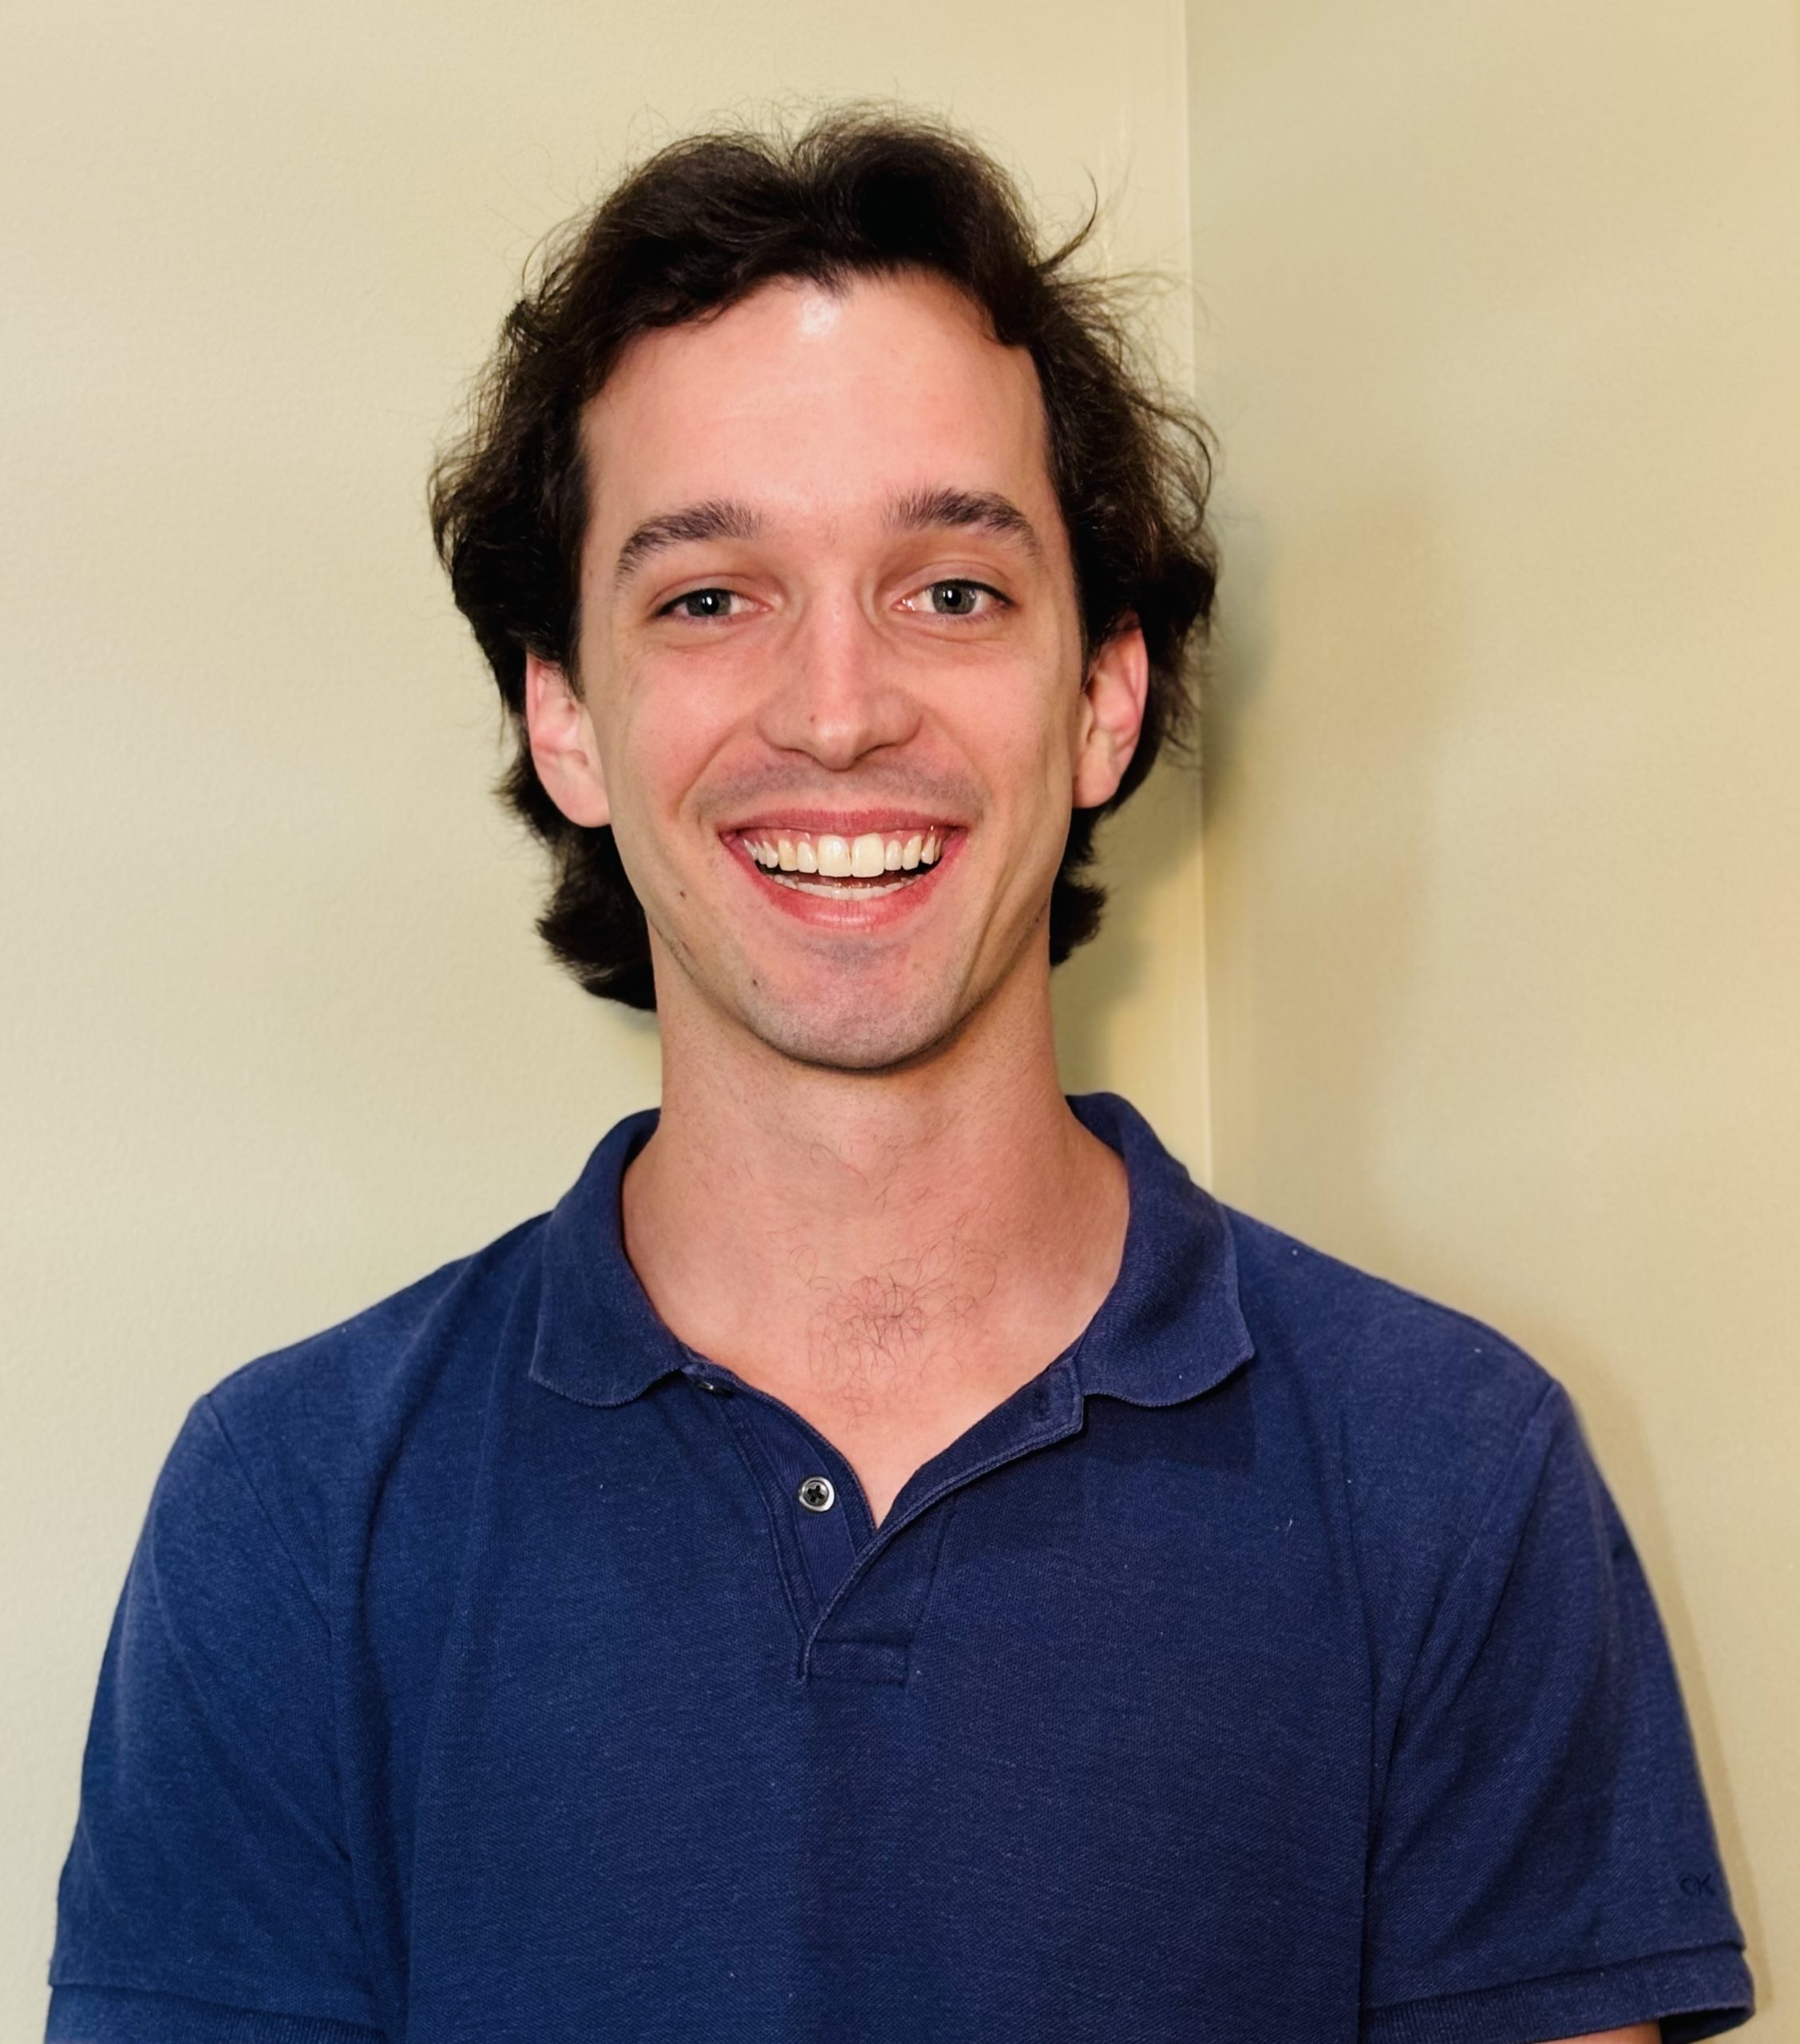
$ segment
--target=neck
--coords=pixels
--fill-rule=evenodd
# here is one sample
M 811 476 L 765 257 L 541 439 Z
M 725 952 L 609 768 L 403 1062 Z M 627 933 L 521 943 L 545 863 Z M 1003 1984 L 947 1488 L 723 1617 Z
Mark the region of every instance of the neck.
M 827 1425 L 931 1405 L 944 1410 L 1033 1375 L 1086 1325 L 1118 1270 L 1127 1206 L 1122 1167 L 1071 1114 L 1057 1083 L 1046 979 L 1041 976 L 996 997 L 947 1047 L 902 1070 L 865 1075 L 804 1067 L 735 1031 L 729 1039 L 682 1003 L 664 1017 L 664 1102 L 658 1131 L 626 1175 L 623 1205 L 627 1250 L 656 1308 L 680 1338 Z

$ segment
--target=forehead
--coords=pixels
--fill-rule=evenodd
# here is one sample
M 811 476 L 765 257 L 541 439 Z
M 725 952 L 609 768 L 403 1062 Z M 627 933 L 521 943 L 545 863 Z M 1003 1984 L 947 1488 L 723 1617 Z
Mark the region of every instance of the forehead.
M 594 537 L 603 541 L 672 506 L 722 499 L 746 502 L 775 523 L 840 526 L 910 490 L 949 488 L 998 492 L 1014 498 L 1046 533 L 1058 527 L 1040 386 L 1029 354 L 994 341 L 977 307 L 955 287 L 935 276 L 912 275 L 854 279 L 839 288 L 786 279 L 765 285 L 720 315 L 636 337 L 584 418 Z

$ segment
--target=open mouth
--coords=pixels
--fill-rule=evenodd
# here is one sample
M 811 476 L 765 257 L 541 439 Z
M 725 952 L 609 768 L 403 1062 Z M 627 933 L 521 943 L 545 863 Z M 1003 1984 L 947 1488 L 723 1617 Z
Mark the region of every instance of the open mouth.
M 865 832 L 853 836 L 784 826 L 752 826 L 735 834 L 746 854 L 765 878 L 793 890 L 837 899 L 895 893 L 920 882 L 937 866 L 951 832 L 948 826 L 922 823 L 897 830 Z

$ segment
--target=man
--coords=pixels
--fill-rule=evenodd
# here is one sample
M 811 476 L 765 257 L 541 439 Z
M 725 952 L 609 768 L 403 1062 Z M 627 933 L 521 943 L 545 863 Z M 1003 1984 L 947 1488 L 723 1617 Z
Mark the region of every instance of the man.
M 1015 196 L 985 158 L 934 130 L 848 118 L 789 143 L 710 137 L 665 151 L 607 199 L 513 315 L 473 433 L 437 485 L 439 541 L 522 741 L 508 790 L 554 855 L 546 937 L 593 991 L 658 1010 L 664 1104 L 614 1129 L 556 1211 L 203 1398 L 164 1470 L 109 1650 L 61 1903 L 51 2037 L 271 2044 L 512 2039 L 1468 2040 L 1711 2036 L 1745 2018 L 1751 1991 L 1667 1654 L 1635 1557 L 1560 1389 L 1498 1337 L 1221 1210 L 1118 1099 L 1063 1099 L 1051 1052 L 1049 972 L 1098 913 L 1086 866 L 1094 818 L 1130 792 L 1179 716 L 1184 646 L 1211 602 L 1201 444 L 1136 382 L 1099 292 L 1034 249 Z

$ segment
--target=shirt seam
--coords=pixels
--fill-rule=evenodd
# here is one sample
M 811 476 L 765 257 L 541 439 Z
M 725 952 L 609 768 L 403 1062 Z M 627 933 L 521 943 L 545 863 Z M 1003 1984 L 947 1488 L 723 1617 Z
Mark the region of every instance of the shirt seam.
M 772 1465 L 754 1426 L 733 1409 L 737 1393 L 723 1401 L 728 1408 L 722 1416 L 762 1510 L 786 1604 L 797 1634 L 797 1666 L 802 1665 L 809 1640 L 809 1622 L 798 1607 L 801 1585 L 793 1580 L 771 1497 L 781 1488 Z M 814 1605 L 819 1603 L 808 1578 L 803 1587 Z M 752 1460 L 753 1456 L 763 1465 L 761 1475 Z M 800 1557 L 798 1564 L 804 1576 L 804 1557 Z
M 1393 1756 L 1407 1719 L 1419 1670 L 1446 1612 L 1454 1602 L 1455 1593 L 1470 1569 L 1484 1535 L 1517 1466 L 1534 1444 L 1546 1406 L 1567 1398 L 1554 1380 L 1547 1380 L 1521 1421 L 1517 1437 L 1482 1502 L 1448 1574 L 1434 1598 L 1395 1702 L 1392 1733 L 1383 1765 L 1383 1792 L 1379 1804 L 1371 1801 L 1371 1865 L 1387 1797 L 1387 1785 L 1391 1775 Z M 1367 1582 L 1363 1564 L 1361 1508 L 1353 1487 L 1350 1519 L 1359 1586 Z M 1370 1623 L 1366 1595 L 1363 1599 L 1365 1633 L 1371 1646 L 1371 1685 L 1374 1675 L 1373 1647 L 1377 1630 Z M 1347 1404 L 1343 1415 L 1347 1423 Z
M 910 1666 L 912 1654 L 923 1632 L 936 1594 L 951 1522 L 964 1493 L 960 1487 L 941 1501 L 943 1508 L 926 1583 L 910 1632 L 907 1651 Z
M 376 1990 L 364 1899 L 351 1848 L 353 1836 L 339 1715 L 338 1641 L 326 1602 L 314 1590 L 295 1552 L 271 1511 L 223 1416 L 208 1393 L 200 1402 L 228 1454 L 243 1483 L 317 1614 L 325 1637 L 326 1704 L 338 1843 L 350 1889 L 354 1919 L 360 1942 L 366 1987 L 374 2007 Z
M 312 1586 L 286 1536 L 272 1515 L 228 1428 L 208 1394 L 200 1400 L 200 1407 L 225 1448 L 239 1478 L 329 1636 L 330 1622 L 325 1603 Z
M 1485 1498 L 1451 1572 L 1446 1580 L 1421 1644 L 1422 1647 L 1435 1630 L 1442 1610 L 1454 1602 L 1457 1590 L 1471 1565 L 1515 1469 L 1534 1441 L 1546 1407 L 1556 1403 L 1566 1404 L 1566 1395 L 1553 1379 L 1545 1384 L 1520 1426 L 1518 1436 Z M 1531 1487 L 1534 1495 L 1541 1476 L 1541 1471 Z
M 1023 1447 L 1015 1444 L 993 1452 L 970 1466 L 951 1482 L 942 1481 L 902 1514 L 892 1511 L 877 1531 L 881 1534 L 896 1533 L 917 1521 L 936 1503 L 1011 1463 L 1058 1444 L 1080 1432 L 1085 1425 L 1085 1392 L 1078 1373 L 1071 1371 L 1072 1416 L 1066 1425 L 1060 1420 L 1046 1428 L 1042 1438 Z M 1074 1351 L 1066 1351 L 1045 1368 L 1046 1373 L 1066 1360 L 1073 1365 Z M 859 1555 L 847 1582 L 864 1567 L 866 1555 Z
M 295 2007 L 271 2007 L 261 1998 L 269 1992 L 269 1982 L 239 1975 L 210 1976 L 204 1983 L 179 1983 L 136 1978 L 97 1976 L 85 1969 L 70 1975 L 53 1970 L 48 1983 L 53 1991 L 69 1990 L 81 1992 L 152 1997 L 160 1999 L 190 2002 L 230 2012 L 296 2023 L 330 2023 L 386 2039 L 390 2034 L 380 2022 Z M 311 1979 L 302 1983 L 283 1980 L 279 1983 L 284 1990 L 291 1986 L 341 1991 L 342 1984 Z
M 1498 1997 L 1564 1982 L 1574 1983 L 1600 1976 L 1714 1953 L 1744 1954 L 1745 1946 L 1743 1939 L 1711 1938 L 1695 1943 L 1660 1947 L 1569 1969 L 1515 1977 L 1476 1987 L 1447 1990 L 1363 2005 L 1363 2013 L 1370 2015 Z

